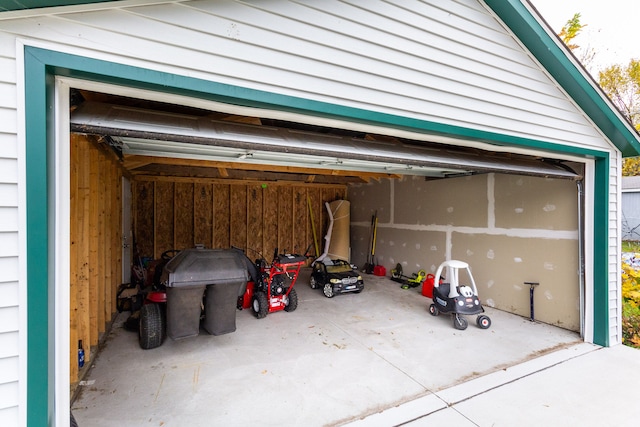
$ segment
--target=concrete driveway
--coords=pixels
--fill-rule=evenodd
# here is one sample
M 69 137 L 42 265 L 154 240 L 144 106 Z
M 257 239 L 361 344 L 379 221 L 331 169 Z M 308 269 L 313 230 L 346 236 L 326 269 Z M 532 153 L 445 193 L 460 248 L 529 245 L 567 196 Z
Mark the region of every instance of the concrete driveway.
M 265 426 L 323 426 L 365 423 L 369 425 L 395 425 L 407 422 L 422 423 L 453 411 L 456 418 L 461 412 L 457 408 L 472 408 L 477 398 L 476 412 L 483 407 L 482 398 L 501 391 L 499 385 L 530 374 L 505 375 L 520 372 L 537 372 L 530 367 L 541 360 L 552 362 L 557 355 L 576 355 L 595 351 L 596 347 L 583 344 L 578 334 L 489 308 L 486 313 L 493 319 L 491 328 L 483 331 L 475 326 L 475 316 L 470 318 L 470 327 L 464 331 L 454 330 L 450 316 L 433 317 L 428 312 L 429 299 L 421 295 L 418 289 L 405 290 L 388 278 L 365 275 L 365 290 L 359 294 L 338 295 L 330 300 L 308 286 L 309 269 L 305 269 L 296 286 L 299 297 L 299 308 L 293 312 L 275 312 L 258 321 L 249 310 L 236 312 L 237 332 L 214 337 L 201 330 L 200 336 L 179 341 L 167 340 L 161 347 L 151 350 L 140 350 L 136 334 L 123 329 L 116 324 L 83 384 L 72 408 L 80 426 L 243 426 L 255 424 Z M 486 412 L 478 425 L 487 425 L 484 421 L 502 410 L 495 407 Z M 533 390 L 521 397 L 523 405 L 531 400 Z M 543 387 L 534 393 L 553 396 Z M 594 377 L 602 375 L 588 370 L 584 376 Z M 391 416 L 380 424 L 375 418 Z
M 404 425 L 412 427 L 442 425 L 466 427 L 479 426 L 637 426 L 640 413 L 638 402 L 638 387 L 640 383 L 640 351 L 623 345 L 604 348 L 583 343 L 575 345 L 429 395 L 366 417 L 348 424 L 352 427 Z

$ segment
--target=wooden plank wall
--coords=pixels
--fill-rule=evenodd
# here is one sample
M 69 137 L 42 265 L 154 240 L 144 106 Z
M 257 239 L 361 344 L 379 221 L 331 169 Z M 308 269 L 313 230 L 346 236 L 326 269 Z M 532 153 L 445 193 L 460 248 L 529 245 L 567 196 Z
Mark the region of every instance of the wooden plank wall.
M 302 253 L 311 245 L 310 254 L 315 254 L 309 204 L 314 217 L 314 224 L 320 252 L 322 252 L 328 217 L 324 203 L 346 198 L 346 186 L 290 183 L 263 183 L 252 181 L 235 181 L 158 177 L 136 177 L 132 183 L 134 211 L 134 226 L 137 248 L 142 257 L 157 260 L 165 250 L 190 248 L 200 243 L 209 248 L 226 248 L 233 246 L 242 248 L 252 260 L 262 253 L 269 262 L 275 250 Z
M 70 182 L 70 265 L 71 276 L 70 283 L 70 382 L 75 383 L 79 380 L 78 357 L 78 341 L 82 340 L 85 353 L 86 366 L 91 363 L 94 349 L 116 311 L 116 292 L 122 278 L 122 267 L 121 218 L 122 170 L 119 162 L 115 155 L 92 138 L 84 135 L 72 134 L 70 151 L 71 159 Z

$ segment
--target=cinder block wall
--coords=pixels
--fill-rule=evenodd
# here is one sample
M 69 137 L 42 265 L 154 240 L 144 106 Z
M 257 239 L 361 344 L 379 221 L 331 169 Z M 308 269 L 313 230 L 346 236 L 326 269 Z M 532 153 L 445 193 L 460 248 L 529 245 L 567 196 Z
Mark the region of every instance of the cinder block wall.
M 469 263 L 478 286 L 480 297 L 485 305 L 529 317 L 529 286 L 523 282 L 540 282 L 534 293 L 535 319 L 571 330 L 580 331 L 577 187 L 574 181 L 512 175 L 488 174 L 442 180 L 426 180 L 422 177 L 405 177 L 399 180 L 389 180 L 348 187 L 352 210 L 352 261 L 360 266 L 367 262 L 371 216 L 377 213 L 378 221 L 375 261 L 389 271 L 399 262 L 407 275 L 422 269 L 433 273 L 441 262 L 447 259 L 459 259 Z

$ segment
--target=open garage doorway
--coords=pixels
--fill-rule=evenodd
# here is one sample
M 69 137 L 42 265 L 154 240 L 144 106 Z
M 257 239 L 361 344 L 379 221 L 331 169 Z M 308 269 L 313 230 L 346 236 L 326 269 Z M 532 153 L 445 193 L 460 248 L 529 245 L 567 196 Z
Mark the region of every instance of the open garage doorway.
M 203 156 L 191 159 L 183 153 L 197 143 L 187 147 L 184 142 L 176 146 L 174 152 L 168 151 L 170 144 L 162 140 L 141 140 L 129 137 L 124 142 L 110 132 L 96 133 L 97 129 L 78 128 L 87 124 L 74 123 L 76 137 L 85 139 L 124 165 L 123 174 L 131 177 L 134 196 L 133 208 L 136 227 L 146 223 L 145 229 L 134 228 L 137 240 L 144 236 L 146 250 L 151 258 L 156 257 L 170 246 L 181 245 L 186 247 L 200 239 L 195 236 L 198 220 L 211 225 L 209 245 L 216 246 L 215 221 L 215 200 L 216 185 L 229 188 L 223 199 L 243 201 L 234 205 L 234 209 L 244 208 L 244 212 L 236 211 L 228 214 L 228 218 L 245 218 L 244 229 L 239 240 L 232 240 L 233 227 L 229 219 L 222 222 L 228 240 L 222 240 L 225 247 L 233 242 L 247 245 L 253 237 L 265 235 L 263 230 L 251 230 L 250 224 L 260 223 L 264 218 L 257 219 L 265 210 L 263 201 L 256 214 L 249 214 L 252 191 L 262 194 L 259 199 L 265 201 L 264 192 L 280 187 L 294 188 L 286 198 L 291 201 L 287 218 L 276 216 L 270 224 L 277 226 L 279 221 L 288 221 L 283 228 L 302 230 L 310 230 L 307 197 L 318 191 L 326 196 L 313 197 L 317 214 L 322 213 L 322 205 L 325 199 L 346 198 L 357 202 L 355 218 L 352 223 L 353 263 L 362 264 L 362 234 L 369 226 L 368 215 L 376 209 L 382 215 L 386 206 L 389 217 L 381 216 L 381 234 L 378 261 L 390 265 L 404 257 L 408 260 L 413 255 L 397 251 L 390 242 L 401 242 L 390 236 L 394 233 L 410 233 L 414 241 L 408 240 L 398 243 L 399 247 L 413 246 L 419 253 L 421 248 L 428 248 L 429 254 L 436 251 L 438 259 L 454 257 L 462 258 L 470 256 L 468 251 L 457 252 L 456 234 L 474 227 L 489 229 L 485 226 L 478 226 L 479 215 L 489 224 L 490 205 L 497 202 L 489 199 L 489 194 L 496 191 L 496 180 L 502 182 L 503 177 L 524 177 L 525 188 L 539 189 L 535 193 L 566 195 L 570 193 L 569 187 L 575 188 L 575 180 L 580 178 L 582 170 L 572 171 L 552 162 L 529 156 L 517 155 L 513 163 L 529 168 L 523 176 L 520 169 L 513 175 L 488 169 L 487 163 L 493 168 L 508 169 L 511 155 L 487 156 L 486 163 L 470 164 L 454 164 L 472 153 L 468 150 L 450 151 L 450 166 L 423 165 L 419 175 L 412 174 L 413 169 L 407 168 L 401 173 L 390 168 L 390 154 L 378 160 L 370 157 L 366 159 L 350 159 L 363 162 L 362 170 L 349 166 L 339 170 L 340 162 L 336 161 L 330 166 L 325 164 L 313 169 L 308 164 L 294 168 L 289 166 L 260 164 L 247 165 L 243 162 L 223 162 L 219 159 L 207 161 Z M 312 132 L 307 128 L 302 134 L 311 138 L 323 133 L 337 132 L 339 137 L 354 139 L 359 143 L 370 140 L 374 142 L 383 141 L 380 145 L 389 153 L 398 143 L 394 137 L 358 133 L 355 137 L 352 131 L 314 126 Z M 445 194 L 456 195 L 459 205 L 445 207 L 443 212 L 461 214 L 453 223 L 435 224 L 432 230 L 430 219 L 436 217 L 429 213 L 429 207 L 444 207 Z M 140 148 L 160 147 L 163 151 L 144 156 L 139 153 L 125 152 L 133 146 Z M 486 233 L 491 241 L 499 240 L 498 236 L 506 230 L 515 227 L 497 226 L 494 219 L 494 229 Z M 560 210 L 562 215 L 577 215 L 578 209 L 577 197 L 574 192 L 572 198 L 573 208 L 564 207 Z M 206 209 L 200 209 L 192 202 L 204 193 L 207 198 L 213 201 Z M 573 230 L 563 234 L 561 240 L 574 241 L 577 253 L 577 231 Z M 252 126 L 262 126 L 255 123 L 258 118 L 248 116 L 239 118 L 235 115 L 232 121 L 253 122 Z M 298 245 L 305 245 L 310 241 L 310 234 L 292 235 L 292 239 L 300 238 Z M 313 153 L 297 153 L 301 162 L 309 162 L 314 158 Z M 246 186 L 248 181 L 255 190 L 244 191 L 230 190 L 234 185 Z M 408 226 L 416 217 L 411 217 L 411 211 L 425 222 Z M 550 178 L 537 176 L 556 171 L 557 176 Z M 481 195 L 487 202 L 481 209 L 477 202 Z M 567 221 L 568 227 L 573 227 L 578 223 L 576 218 Z M 387 195 L 386 201 L 376 200 L 379 195 Z M 152 103 L 144 100 L 146 112 Z M 181 212 L 190 211 L 191 216 L 183 217 Z M 428 236 L 423 240 L 414 240 L 419 235 Z M 574 338 L 579 339 L 579 335 L 570 335 L 569 343 Z M 381 293 L 386 284 L 378 283 Z M 326 193 L 326 188 L 335 188 L 330 194 Z M 326 224 L 321 217 L 316 224 Z M 316 296 L 311 293 L 308 300 L 314 300 Z M 191 200 L 186 205 L 178 200 Z M 125 110 L 131 107 L 126 104 L 120 110 Z M 477 157 L 477 150 L 473 149 L 473 156 Z M 144 193 L 145 205 L 140 199 Z M 296 206 L 296 193 L 300 196 Z M 70 222 L 75 223 L 77 219 L 72 217 Z M 483 234 L 476 231 L 468 234 Z M 483 241 L 477 246 L 482 249 Z M 411 145 L 404 143 L 404 149 Z M 553 183 L 559 183 L 560 190 Z M 521 317 L 526 313 L 517 312 Z M 81 129 L 88 133 L 78 133 Z M 380 282 L 380 278 L 371 278 Z M 433 147 L 428 152 L 435 152 Z M 185 221 L 178 219 L 191 218 Z M 502 310 L 506 308 L 495 306 Z

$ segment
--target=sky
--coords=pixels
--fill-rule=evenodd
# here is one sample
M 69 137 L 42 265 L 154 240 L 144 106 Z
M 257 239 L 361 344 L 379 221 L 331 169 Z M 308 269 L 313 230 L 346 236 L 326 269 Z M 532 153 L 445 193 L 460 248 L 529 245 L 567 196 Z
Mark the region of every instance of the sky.
M 630 59 L 640 59 L 640 1 L 636 0 L 529 0 L 557 34 L 570 18 L 576 13 L 581 13 L 580 22 L 587 25 L 574 41 L 583 48 L 592 47 L 596 53 L 593 66 L 597 71 L 613 64 L 627 65 Z

